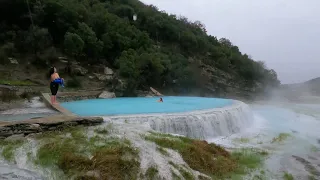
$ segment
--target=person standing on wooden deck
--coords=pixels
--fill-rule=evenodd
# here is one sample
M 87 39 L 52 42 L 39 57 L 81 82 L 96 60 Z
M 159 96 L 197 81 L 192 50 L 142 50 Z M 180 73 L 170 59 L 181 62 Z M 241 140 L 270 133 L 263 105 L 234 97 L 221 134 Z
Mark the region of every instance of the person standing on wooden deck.
M 63 78 L 60 78 L 55 67 L 51 67 L 50 70 L 50 88 L 52 96 L 51 97 L 51 103 L 53 104 L 57 104 L 56 97 L 57 91 L 58 93 L 59 85 L 62 84 L 62 86 L 64 81 Z

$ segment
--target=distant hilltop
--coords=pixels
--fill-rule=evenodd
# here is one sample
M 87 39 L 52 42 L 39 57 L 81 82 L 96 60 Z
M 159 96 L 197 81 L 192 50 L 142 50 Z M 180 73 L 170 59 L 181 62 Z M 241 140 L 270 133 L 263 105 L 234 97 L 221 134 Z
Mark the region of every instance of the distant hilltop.
M 288 84 L 284 84 L 280 85 L 280 89 L 285 90 L 291 91 L 292 92 L 307 93 L 311 95 L 315 95 L 319 96 L 320 94 L 320 77 L 319 77 L 312 79 L 302 83 Z

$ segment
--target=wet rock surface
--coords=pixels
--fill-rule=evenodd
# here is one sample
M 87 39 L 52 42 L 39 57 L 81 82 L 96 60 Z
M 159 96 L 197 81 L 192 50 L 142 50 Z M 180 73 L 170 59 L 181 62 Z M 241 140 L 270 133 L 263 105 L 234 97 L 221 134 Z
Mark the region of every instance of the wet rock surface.
M 42 118 L 39 119 L 29 120 L 18 122 L 14 122 L 8 123 L 10 122 L 0 124 L 0 138 L 14 139 L 21 138 L 24 136 L 35 133 L 40 133 L 40 132 L 60 130 L 71 126 L 88 126 L 95 125 L 99 124 L 103 122 L 103 118 L 99 117 L 78 117 L 58 116 L 54 116 L 50 117 Z
M 292 155 L 293 158 L 300 163 L 304 165 L 305 169 L 312 175 L 318 178 L 320 178 L 320 172 L 319 168 L 316 167 L 315 162 L 319 162 L 320 159 L 318 159 L 315 157 L 310 158 L 310 155 L 309 157 L 309 161 L 302 157 L 298 156 Z M 319 154 L 318 152 L 318 156 L 319 158 Z
M 4 164 L 0 165 L 0 179 L 3 180 L 43 180 L 43 178 L 42 177 L 38 175 L 34 172 L 28 170 L 22 169 L 12 165 L 2 165 Z
M 99 96 L 99 98 L 105 99 L 112 98 L 116 98 L 116 97 L 115 93 L 107 91 L 103 91 Z

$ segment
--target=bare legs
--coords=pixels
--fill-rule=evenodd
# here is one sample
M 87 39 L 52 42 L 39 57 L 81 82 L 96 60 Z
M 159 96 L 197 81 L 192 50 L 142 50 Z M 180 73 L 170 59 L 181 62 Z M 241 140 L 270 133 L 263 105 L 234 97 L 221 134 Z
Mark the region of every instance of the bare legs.
M 58 104 L 56 100 L 56 95 L 52 96 L 51 97 L 51 104 Z
M 56 101 L 56 96 L 54 96 L 54 104 L 58 104 L 57 99 Z

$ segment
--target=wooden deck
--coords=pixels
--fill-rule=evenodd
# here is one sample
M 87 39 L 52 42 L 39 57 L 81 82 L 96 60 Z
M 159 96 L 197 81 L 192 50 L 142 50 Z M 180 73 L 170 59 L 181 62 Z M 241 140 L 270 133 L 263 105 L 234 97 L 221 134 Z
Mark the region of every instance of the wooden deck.
M 42 132 L 46 131 L 50 131 L 61 128 L 72 126 L 83 125 L 88 126 L 103 123 L 103 117 L 81 117 L 76 115 L 64 108 L 58 104 L 53 106 L 50 101 L 50 93 L 41 93 L 45 104 L 49 107 L 61 113 L 60 115 L 57 115 L 39 118 L 28 119 L 20 121 L 0 121 L 0 139 L 6 138 L 15 134 L 21 134 L 25 135 L 29 134 Z M 100 92 L 85 92 L 85 94 L 96 94 Z M 65 96 L 71 95 L 71 96 L 78 93 L 66 93 Z
M 58 104 L 55 105 L 51 104 L 50 96 L 49 93 L 42 93 L 42 97 L 44 98 L 44 102 L 45 102 L 47 106 L 52 108 L 66 116 L 70 116 L 72 117 L 76 116 L 76 115 L 64 108 Z

